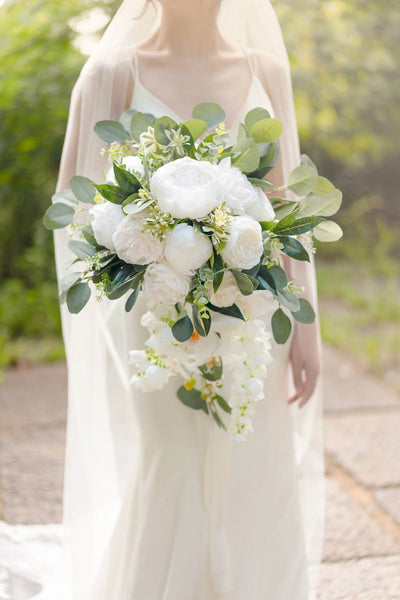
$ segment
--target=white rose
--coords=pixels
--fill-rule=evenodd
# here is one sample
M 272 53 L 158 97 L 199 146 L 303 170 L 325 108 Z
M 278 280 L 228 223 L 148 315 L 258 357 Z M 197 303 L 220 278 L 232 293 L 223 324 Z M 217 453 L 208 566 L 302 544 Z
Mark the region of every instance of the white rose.
M 225 271 L 223 277 L 222 282 L 220 286 L 217 291 L 212 293 L 209 297 L 210 302 L 214 305 L 218 307 L 223 307 L 230 306 L 235 303 L 237 299 L 241 296 L 241 294 L 235 279 L 234 275 L 229 271 Z
M 230 226 L 229 237 L 225 247 L 222 252 L 222 257 L 229 267 L 243 269 L 249 269 L 257 265 L 263 252 L 262 230 L 260 224 L 255 220 L 247 216 L 238 216 L 233 218 Z
M 169 213 L 176 218 L 186 218 L 201 219 L 222 202 L 223 191 L 219 177 L 218 167 L 207 161 L 199 161 L 185 157 L 163 165 L 152 176 L 150 182 L 151 192 L 158 202 L 159 208 L 164 212 Z
M 128 215 L 123 218 L 117 228 L 113 236 L 113 242 L 117 253 L 120 258 L 126 262 L 132 264 L 147 264 L 158 261 L 163 257 L 164 251 L 165 241 L 160 241 L 150 233 L 142 231 L 142 220 L 138 219 L 136 215 Z
M 142 290 L 147 297 L 155 301 L 170 304 L 174 304 L 183 301 L 189 291 L 191 278 L 180 274 L 173 270 L 167 261 L 150 264 L 147 268 L 144 276 Z
M 124 216 L 121 206 L 108 201 L 104 202 L 95 204 L 89 211 L 95 218 L 92 222 L 92 226 L 95 238 L 98 244 L 104 246 L 113 252 L 116 250 L 113 241 L 113 235 Z
M 165 256 L 168 261 L 175 270 L 180 273 L 188 274 L 201 267 L 210 257 L 213 251 L 212 243 L 208 237 L 198 231 L 192 226 L 186 223 L 180 223 L 166 236 Z
M 122 160 L 120 166 L 131 172 L 137 172 L 143 176 L 144 174 L 144 168 L 141 159 L 137 156 L 125 156 Z M 106 176 L 106 182 L 109 183 L 115 184 L 116 182 L 114 174 L 114 170 L 112 165 Z
M 254 187 L 256 193 L 253 202 L 248 204 L 245 209 L 246 214 L 254 218 L 258 221 L 271 221 L 275 219 L 275 213 L 270 202 L 265 193 L 262 189 L 258 187 Z

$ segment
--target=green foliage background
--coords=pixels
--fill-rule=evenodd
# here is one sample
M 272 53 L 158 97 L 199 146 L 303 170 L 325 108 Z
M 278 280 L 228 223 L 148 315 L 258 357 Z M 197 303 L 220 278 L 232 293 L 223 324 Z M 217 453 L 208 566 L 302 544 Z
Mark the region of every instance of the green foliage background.
M 341 330 L 334 318 L 338 302 L 351 312 L 355 310 L 348 298 L 351 275 L 345 286 L 347 295 L 333 294 L 331 274 L 340 272 L 340 264 L 357 263 L 363 282 L 380 280 L 379 291 L 386 285 L 396 285 L 397 273 L 393 262 L 400 255 L 395 229 L 399 223 L 400 95 L 398 80 L 400 56 L 400 11 L 397 0 L 302 0 L 276 0 L 274 4 L 279 17 L 291 60 L 297 116 L 302 148 L 316 163 L 321 174 L 326 174 L 344 193 L 344 208 L 337 217 L 345 232 L 344 240 L 320 249 L 320 299 L 335 297 L 336 305 L 330 307 L 331 322 L 335 322 L 335 332 Z M 97 4 L 86 0 L 31 0 L 27 2 L 6 0 L 0 7 L 0 257 L 0 365 L 14 362 L 25 356 L 29 358 L 57 358 L 62 355 L 58 306 L 56 293 L 52 235 L 41 226 L 41 217 L 54 190 L 67 117 L 71 89 L 85 59 L 73 45 L 74 33 L 68 24 L 71 17 L 83 14 Z M 346 347 L 345 336 L 335 338 L 328 319 L 324 327 L 325 339 Z M 96 3 L 111 14 L 118 2 Z M 390 351 L 400 353 L 400 332 Z M 355 353 L 368 353 L 364 343 Z

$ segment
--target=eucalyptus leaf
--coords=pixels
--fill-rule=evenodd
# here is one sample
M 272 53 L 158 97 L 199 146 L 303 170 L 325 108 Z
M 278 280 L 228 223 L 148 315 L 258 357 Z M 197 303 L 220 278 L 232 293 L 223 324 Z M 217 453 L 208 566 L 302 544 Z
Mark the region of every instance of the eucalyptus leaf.
M 232 409 L 223 397 L 218 394 L 215 397 L 219 405 L 225 412 L 230 413 L 232 412 Z
M 130 137 L 129 133 L 119 121 L 107 120 L 103 120 L 97 122 L 94 127 L 95 133 L 104 141 L 108 143 L 119 142 L 126 142 Z
M 227 430 L 226 426 L 221 419 L 217 411 L 211 407 L 210 406 L 210 410 L 212 415 L 218 426 L 225 430 L 225 431 Z
M 202 397 L 201 392 L 194 388 L 190 390 L 183 385 L 177 390 L 177 396 L 180 401 L 185 405 L 193 409 L 201 409 L 208 413 L 206 401 Z
M 300 310 L 300 305 L 299 298 L 293 293 L 286 289 L 278 290 L 278 300 L 283 306 L 291 311 L 295 311 Z
M 243 138 L 233 146 L 233 152 L 238 155 L 231 160 L 231 164 L 239 169 L 244 173 L 250 173 L 254 171 L 259 167 L 260 157 L 257 145 L 255 141 L 249 138 Z
M 75 196 L 81 203 L 88 204 L 93 204 L 95 203 L 94 199 L 96 194 L 96 190 L 93 182 L 88 178 L 82 176 L 76 175 L 69 180 L 72 192 Z
M 148 128 L 152 126 L 152 121 L 144 113 L 140 112 L 136 112 L 136 113 L 132 115 L 130 126 L 130 130 L 132 138 L 137 142 L 141 141 L 140 140 L 140 135 L 148 130 Z
M 187 127 L 194 142 L 208 129 L 208 125 L 206 121 L 198 119 L 193 119 L 186 121 L 182 124 Z
M 324 221 L 324 219 L 319 217 L 304 217 L 296 220 L 290 225 L 285 226 L 281 226 L 282 221 L 276 225 L 273 229 L 274 233 L 286 235 L 288 236 L 301 234 L 311 230 Z
M 180 342 L 184 342 L 190 339 L 192 335 L 194 330 L 192 322 L 188 315 L 185 315 L 177 320 L 174 324 L 171 329 L 173 336 Z
M 313 229 L 313 234 L 316 239 L 322 242 L 333 242 L 339 240 L 343 236 L 343 232 L 340 226 L 336 222 L 325 220 Z
M 204 102 L 196 105 L 193 110 L 192 115 L 194 119 L 201 120 L 206 122 L 209 129 L 213 128 L 223 122 L 224 122 L 226 116 L 224 111 L 219 104 L 212 102 Z
M 129 296 L 125 304 L 125 311 L 128 312 L 133 308 L 139 295 L 140 290 L 140 286 L 139 284 Z
M 235 304 L 232 305 L 227 307 L 219 307 L 215 306 L 208 302 L 207 307 L 210 309 L 215 312 L 229 316 L 241 319 L 241 320 L 245 320 L 244 316 L 239 307 Z
M 140 202 L 136 202 L 132 201 L 129 203 L 123 205 L 123 211 L 126 215 L 139 213 L 140 212 L 149 206 L 153 203 L 153 200 L 148 200 L 146 201 Z
M 71 240 L 68 242 L 68 246 L 77 257 L 85 261 L 88 257 L 91 257 L 97 254 L 97 249 L 90 244 L 86 242 L 78 240 Z
M 65 201 L 72 204 L 77 204 L 78 201 L 71 189 L 67 189 L 61 190 L 53 194 L 51 200 L 52 198 L 52 203 L 55 203 Z
M 253 283 L 251 278 L 241 271 L 236 269 L 230 269 L 234 276 L 237 284 L 241 293 L 246 296 L 253 294 L 254 288 Z
M 283 130 L 283 123 L 277 119 L 273 118 L 267 118 L 259 121 L 254 124 L 251 129 L 251 134 L 257 143 L 265 142 L 264 143 L 272 142 L 278 139 L 281 134 Z
M 89 300 L 91 293 L 90 287 L 87 282 L 81 282 L 76 284 L 69 288 L 66 297 L 66 301 L 69 312 L 73 314 L 77 314 L 82 310 Z
M 130 131 L 130 127 L 131 121 L 133 115 L 138 112 L 136 109 L 131 108 L 124 111 L 119 120 L 119 121 L 122 125 L 126 131 Z
M 274 185 L 267 181 L 267 180 L 249 176 L 248 178 L 249 182 L 258 187 L 260 187 L 263 189 L 274 189 L 275 187 Z
M 170 130 L 178 128 L 178 123 L 173 119 L 164 115 L 163 117 L 157 118 L 154 123 L 154 135 L 157 142 L 162 145 L 168 145 L 170 141 L 165 132 L 165 130 Z
M 293 191 L 296 195 L 300 196 L 304 196 L 310 193 L 314 188 L 317 182 L 317 176 L 314 170 L 311 166 L 306 165 L 302 165 L 297 167 L 289 174 L 288 179 L 288 183 L 287 187 Z
M 332 216 L 338 211 L 341 205 L 343 196 L 341 191 L 337 189 L 333 189 L 331 192 L 321 195 L 316 194 L 313 192 L 300 200 L 300 208 L 299 213 L 303 216 L 313 216 L 317 215 L 324 216 Z
M 270 275 L 273 279 L 275 283 L 276 291 L 281 290 L 286 287 L 288 281 L 286 273 L 283 268 L 277 265 L 273 265 L 267 269 Z
M 57 202 L 49 206 L 44 215 L 42 221 L 44 226 L 49 230 L 58 229 L 65 227 L 71 223 L 74 217 L 75 209 L 72 207 L 61 202 Z
M 213 362 L 211 365 L 206 363 L 198 367 L 204 378 L 210 381 L 214 382 L 220 380 L 222 377 L 223 371 L 223 367 L 222 358 L 217 362 Z
M 262 120 L 266 119 L 270 119 L 271 117 L 270 113 L 264 108 L 260 107 L 256 107 L 251 110 L 246 114 L 245 118 L 244 123 L 248 131 L 250 132 L 254 124 Z
M 301 297 L 299 300 L 300 305 L 300 309 L 297 311 L 292 311 L 294 318 L 299 322 L 306 324 L 310 324 L 314 322 L 316 317 L 315 312 L 309 301 Z
M 193 306 L 193 323 L 196 331 L 200 336 L 205 337 L 207 336 L 210 330 L 211 324 L 211 316 L 208 310 L 208 318 L 203 318 L 200 316 L 198 307 L 195 303 Z
M 316 194 L 322 195 L 327 194 L 336 189 L 334 185 L 326 178 L 321 176 L 318 176 L 316 185 L 312 191 Z
M 316 175 L 318 174 L 317 167 L 309 156 L 303 153 L 300 157 L 300 165 L 310 166 L 312 168 Z
M 81 228 L 81 232 L 89 244 L 98 249 L 102 247 L 97 243 L 97 242 L 96 238 L 95 238 L 93 230 L 91 223 L 90 223 Z
M 274 336 L 275 341 L 279 344 L 284 344 L 288 339 L 290 335 L 292 327 L 291 321 L 281 308 L 278 308 L 273 314 L 271 320 L 272 331 Z
M 60 283 L 60 288 L 62 292 L 66 292 L 71 286 L 75 284 L 81 279 L 82 273 L 83 272 L 72 272 L 74 273 L 69 273 L 65 275 L 62 279 Z

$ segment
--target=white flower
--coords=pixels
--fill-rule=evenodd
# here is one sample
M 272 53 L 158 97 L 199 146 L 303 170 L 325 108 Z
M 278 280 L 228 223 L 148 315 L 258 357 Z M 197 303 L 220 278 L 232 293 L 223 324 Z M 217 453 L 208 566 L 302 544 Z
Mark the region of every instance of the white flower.
M 160 210 L 170 214 L 176 218 L 186 218 L 201 219 L 222 202 L 223 196 L 223 189 L 220 181 L 218 167 L 207 161 L 199 161 L 185 157 L 166 164 L 159 168 L 152 176 L 150 182 L 151 192 L 158 202 Z
M 188 274 L 201 267 L 211 256 L 213 249 L 210 239 L 205 235 L 199 232 L 191 225 L 184 223 L 180 223 L 166 236 L 165 257 L 177 272 Z
M 256 188 L 251 184 L 246 176 L 236 167 L 231 167 L 231 160 L 229 156 L 220 162 L 217 167 L 218 168 L 224 192 L 223 199 L 228 207 L 232 209 L 234 215 L 242 215 L 246 212 L 246 208 L 257 201 L 258 195 Z
M 214 306 L 221 307 L 232 306 L 241 295 L 240 291 L 236 282 L 234 275 L 229 271 L 225 271 L 223 277 L 222 282 L 220 286 L 216 292 L 212 292 L 209 296 L 209 300 Z
M 273 221 L 275 218 L 275 213 L 270 202 L 265 193 L 261 188 L 255 187 L 256 194 L 254 196 L 254 200 L 246 206 L 245 210 L 246 214 L 254 218 L 258 221 Z
M 150 364 L 147 368 L 144 374 L 137 375 L 133 375 L 130 380 L 130 383 L 136 387 L 140 388 L 144 392 L 149 392 L 157 390 L 162 389 L 169 378 L 172 374 L 170 370 L 166 368 L 153 364 Z
M 249 269 L 257 265 L 263 252 L 263 247 L 262 232 L 260 224 L 249 216 L 238 216 L 233 218 L 230 227 L 230 235 L 225 247 L 222 252 L 223 259 L 229 267 L 243 269 Z
M 245 296 L 241 295 L 236 302 L 245 317 L 264 318 L 270 317 L 275 310 L 279 307 L 279 303 L 271 292 L 263 290 L 255 290 L 251 295 Z
M 143 176 L 144 174 L 144 168 L 141 159 L 137 156 L 126 156 L 122 158 L 120 166 L 124 168 L 130 172 L 137 172 Z M 116 182 L 114 174 L 114 170 L 112 166 L 107 173 L 106 178 L 106 182 L 109 183 L 115 184 Z
M 118 256 L 127 263 L 143 265 L 158 261 L 163 257 L 165 242 L 161 241 L 150 233 L 142 231 L 142 221 L 135 215 L 128 215 L 122 219 L 115 232 L 112 239 Z
M 116 250 L 113 241 L 113 235 L 124 216 L 121 206 L 108 201 L 105 202 L 97 203 L 88 211 L 95 217 L 92 222 L 92 226 L 95 238 L 98 244 L 104 246 L 113 252 Z
M 190 277 L 180 274 L 173 270 L 167 261 L 163 261 L 159 263 L 153 263 L 148 266 L 145 273 L 143 281 L 143 292 L 148 298 L 162 303 L 173 304 L 183 301 L 190 288 Z

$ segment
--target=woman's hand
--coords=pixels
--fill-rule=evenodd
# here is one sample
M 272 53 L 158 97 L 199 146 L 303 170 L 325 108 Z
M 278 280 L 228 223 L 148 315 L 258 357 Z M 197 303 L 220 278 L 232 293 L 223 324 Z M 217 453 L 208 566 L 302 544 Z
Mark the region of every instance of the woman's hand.
M 320 355 L 316 328 L 315 324 L 305 324 L 295 323 L 296 327 L 291 346 L 289 358 L 292 368 L 294 387 L 295 385 L 295 393 L 288 399 L 288 403 L 291 404 L 300 398 L 299 404 L 299 408 L 305 405 L 311 396 L 315 388 L 321 369 Z

